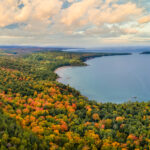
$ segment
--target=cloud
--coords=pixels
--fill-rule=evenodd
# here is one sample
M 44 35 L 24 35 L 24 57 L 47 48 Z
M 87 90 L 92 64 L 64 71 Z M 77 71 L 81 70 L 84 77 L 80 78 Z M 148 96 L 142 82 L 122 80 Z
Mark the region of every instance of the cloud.
M 61 9 L 62 3 L 61 1 L 57 0 L 33 0 L 32 4 L 31 2 L 32 7 L 33 15 L 32 14 L 33 19 L 48 21 L 52 17 L 57 14 L 58 14 L 60 9 Z
M 137 17 L 138 19 L 138 16 L 142 14 L 142 10 L 141 8 L 137 8 L 135 4 L 131 3 L 128 3 L 124 4 L 112 4 L 110 8 L 109 5 L 105 6 L 107 4 L 102 5 L 102 8 L 103 8 L 104 5 L 104 9 L 98 9 L 95 8 L 90 10 L 89 13 L 89 21 L 90 21 L 97 25 L 108 23 L 108 24 L 123 23 L 125 22 L 126 23 L 130 21 L 135 20 L 135 22 Z
M 121 30 L 126 34 L 134 34 L 138 33 L 138 30 L 134 28 L 126 28 Z
M 13 20 L 14 15 L 17 15 L 17 9 L 16 11 L 17 6 L 17 2 L 14 0 L 10 1 L 12 0 L 8 0 L 4 1 L 6 0 L 1 0 L 0 3 L 0 27 L 3 27 L 10 24 L 14 22 L 14 18 Z
M 60 16 L 62 16 L 61 21 L 62 23 L 67 25 L 68 26 L 72 25 L 73 24 L 79 19 L 83 17 L 85 17 L 85 15 L 88 11 L 88 9 L 94 5 L 96 5 L 97 0 L 82 0 L 84 1 L 80 1 L 72 4 L 69 8 L 65 9 L 62 11 L 62 15 Z M 84 18 L 83 19 L 84 21 Z
M 60 9 L 61 9 L 62 3 L 61 1 L 57 0 L 31 0 L 33 1 L 27 0 L 19 0 L 21 1 L 13 0 L 1 0 L 0 3 L 0 27 L 3 27 L 8 25 L 11 24 L 25 22 L 33 22 L 37 20 L 38 21 L 44 21 L 45 23 L 49 22 L 52 17 L 57 14 L 58 14 Z M 22 5 L 22 7 L 21 8 L 18 6 Z
M 110 26 L 106 26 L 104 25 L 100 27 L 101 28 L 96 27 L 89 29 L 85 31 L 85 35 L 91 36 L 94 35 L 96 36 L 105 38 L 110 37 L 120 37 L 122 35 L 128 35 L 137 34 L 138 32 L 138 30 L 134 28 L 126 27 L 122 27 L 115 25 L 108 27 Z
M 22 0 L 18 1 L 14 0 L 1 0 L 0 3 L 0 26 L 3 27 L 7 25 L 16 23 L 25 22 L 32 24 L 31 23 L 40 21 L 41 22 L 49 24 L 53 23 L 54 24 L 63 24 L 67 26 L 84 26 L 88 24 L 96 25 L 111 24 L 121 23 L 125 22 L 126 23 L 129 21 L 136 20 L 141 15 L 143 10 L 142 8 L 138 8 L 135 3 L 130 3 L 132 2 L 120 4 L 119 5 L 118 0 L 105 0 L 107 1 L 99 0 L 83 0 L 79 1 L 73 0 L 69 0 L 67 1 L 72 3 L 69 8 L 61 9 L 64 1 L 58 0 Z M 145 18 L 142 18 L 140 22 L 149 20 L 149 17 Z M 54 18 L 55 22 L 51 22 Z M 21 8 L 18 6 L 22 5 L 22 7 Z
M 72 4 L 69 8 L 65 9 L 62 11 L 62 15 L 61 22 L 69 26 L 76 24 L 80 25 L 84 25 L 88 23 L 93 23 L 91 24 L 99 25 L 107 23 L 110 24 L 126 22 L 128 21 L 135 20 L 142 14 L 143 9 L 136 6 L 136 4 L 130 2 L 128 3 L 122 4 L 114 3 L 118 0 L 106 0 L 106 2 L 104 2 L 101 0 L 82 0 L 84 1 L 77 2 Z
M 139 19 L 139 23 L 142 24 L 149 23 L 150 21 L 150 16 L 145 16 Z
M 76 40 L 81 42 L 86 41 L 89 43 L 92 38 L 96 41 L 95 38 L 104 38 L 106 42 L 107 41 L 123 41 L 124 39 L 123 36 L 129 37 L 132 36 L 134 40 L 134 38 L 141 35 L 146 32 L 144 29 L 145 27 L 148 33 L 150 29 L 147 24 L 150 22 L 150 18 L 148 10 L 150 9 L 148 6 L 149 2 L 144 1 L 142 5 L 134 0 L 121 0 L 123 1 L 115 0 L 0 0 L 0 26 L 1 42 L 3 37 L 7 38 L 8 37 L 9 41 L 14 38 L 9 38 L 10 37 L 14 37 L 16 43 L 18 36 L 18 41 L 22 42 L 26 40 L 27 37 L 32 37 L 34 42 L 40 42 L 45 44 L 46 40 L 48 44 L 48 42 L 57 43 L 55 40 L 59 43 L 65 42 L 72 43 Z M 123 40 L 117 40 L 121 37 Z M 24 38 L 19 39 L 19 36 Z M 110 40 L 106 40 L 107 38 Z M 69 41 L 74 40 L 71 42 Z

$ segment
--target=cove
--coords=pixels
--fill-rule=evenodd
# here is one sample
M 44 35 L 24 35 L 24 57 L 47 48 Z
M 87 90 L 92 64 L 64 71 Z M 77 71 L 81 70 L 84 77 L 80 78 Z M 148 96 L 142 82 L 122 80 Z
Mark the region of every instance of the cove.
M 62 67 L 58 69 L 55 72 L 61 77 L 57 80 L 60 82 L 67 85 L 68 84 L 81 92 L 81 94 L 87 97 L 91 100 L 95 100 L 98 102 L 104 102 L 121 103 L 129 101 L 149 101 L 150 99 L 150 55 L 133 54 L 133 55 L 111 56 L 107 56 L 91 59 L 86 61 L 87 66 L 77 67 Z

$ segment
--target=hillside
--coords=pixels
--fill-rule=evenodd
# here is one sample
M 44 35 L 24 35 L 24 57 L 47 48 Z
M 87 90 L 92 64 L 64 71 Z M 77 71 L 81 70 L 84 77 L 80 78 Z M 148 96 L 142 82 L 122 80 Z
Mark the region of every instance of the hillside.
M 100 149 L 104 150 L 127 149 L 149 149 L 150 143 L 150 102 L 135 103 L 127 102 L 129 103 L 120 104 L 104 103 L 104 104 L 89 100 L 81 95 L 80 92 L 70 87 L 57 82 L 56 81 L 57 76 L 54 72 L 55 69 L 61 66 L 72 65 L 86 65 L 84 61 L 91 58 L 105 56 L 120 55 L 119 53 L 115 54 L 109 53 L 86 53 L 52 52 L 40 52 L 36 53 L 32 53 L 25 55 L 6 55 L 0 56 L 0 102 L 1 112 L 0 119 L 2 123 L 0 125 L 0 149 L 21 150 L 25 149 L 29 150 L 32 149 L 36 150 L 40 149 L 47 150 L 47 149 L 54 150 L 96 150 Z

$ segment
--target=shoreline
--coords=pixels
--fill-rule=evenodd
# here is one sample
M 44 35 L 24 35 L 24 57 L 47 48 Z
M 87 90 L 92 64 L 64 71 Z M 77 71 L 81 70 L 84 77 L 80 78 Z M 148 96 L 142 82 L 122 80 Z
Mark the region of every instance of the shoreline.
M 68 79 L 73 77 L 73 74 L 71 73 L 73 69 L 77 69 L 73 67 L 78 67 L 79 69 L 80 71 L 80 68 L 84 73 L 84 69 L 87 69 L 85 68 L 81 68 L 82 66 L 83 65 L 78 66 L 74 66 L 70 65 L 68 66 L 64 66 L 58 67 L 55 71 L 55 72 L 59 77 L 55 80 L 58 82 L 64 84 L 66 83 L 66 85 L 70 84 L 68 80 L 67 82 Z M 145 96 L 144 98 L 142 94 L 137 95 L 139 94 L 135 92 L 136 93 L 131 94 L 127 94 L 127 99 L 122 98 L 124 99 L 123 102 L 123 103 L 129 101 L 137 101 L 141 102 L 141 99 L 143 99 L 143 101 L 147 101 L 147 99 L 145 99 Z M 91 67 L 92 63 L 88 63 L 91 59 L 95 59 L 93 60 L 97 59 L 98 60 L 93 62 L 96 62 L 95 66 L 96 68 L 97 64 L 101 59 L 102 58 L 95 57 L 84 61 L 85 64 L 86 62 L 89 67 L 90 65 Z M 77 88 L 78 86 L 75 88 L 74 86 L 73 88 L 81 92 L 81 94 L 85 96 L 85 94 L 83 94 L 81 89 Z M 125 60 L 127 59 L 128 61 L 128 57 L 129 59 L 133 59 L 131 58 L 129 58 L 131 56 L 127 56 L 126 58 L 125 56 Z M 80 77 L 80 72 L 78 72 L 78 77 Z M 138 56 L 136 53 L 136 58 L 139 57 L 141 56 Z M 119 56 L 119 57 L 121 60 L 124 59 Z M 113 57 L 109 58 L 106 59 L 113 59 Z M 77 84 L 79 85 L 82 83 L 80 82 Z M 103 63 L 101 66 L 102 69 L 103 65 Z M 60 70 L 62 69 L 67 69 L 65 70 Z M 86 76 L 86 74 L 83 75 Z M 71 88 L 73 86 L 72 84 Z M 140 97 L 141 95 L 142 97 L 142 98 Z M 134 59 L 134 54 L 133 57 Z M 70 73 L 65 73 L 68 72 Z M 88 79 L 90 78 L 89 76 Z M 119 98 L 114 98 L 117 99 Z M 103 102 L 105 103 L 104 100 Z M 112 102 L 115 103 L 117 102 Z M 91 99 L 90 97 L 89 99 Z M 70 68 L 72 69 L 69 69 Z M 87 95 L 86 96 L 87 98 Z M 122 101 L 121 102 L 122 104 Z
M 58 80 L 62 78 L 59 74 L 58 72 L 62 70 L 62 69 L 76 67 L 84 67 L 89 66 L 87 64 L 85 65 L 79 65 L 75 66 L 73 65 L 67 66 L 63 66 L 59 67 L 53 71 L 55 72 L 54 73 L 58 76 L 56 80 L 54 81 L 60 82 Z M 94 59 L 94 58 L 93 57 L 93 59 Z M 88 60 L 89 60 L 89 59 L 88 58 Z M 86 59 L 86 61 L 87 61 L 87 60 Z
M 65 68 L 69 68 L 73 66 L 60 66 L 62 67 L 58 67 L 58 68 L 54 70 L 54 74 L 55 73 L 60 70 Z
M 60 66 L 62 67 L 58 67 L 58 68 L 54 70 L 54 72 L 57 76 L 57 79 L 54 81 L 60 82 L 58 80 L 62 78 L 63 77 L 59 77 L 61 76 L 57 73 L 60 71 L 65 68 L 69 68 L 74 66 Z
M 61 78 L 57 72 L 58 71 L 60 71 L 62 69 L 72 67 L 77 67 L 88 66 L 88 64 L 86 62 L 89 60 L 102 57 L 111 56 L 116 56 L 121 55 L 119 56 L 126 55 L 132 55 L 132 53 L 112 53 L 114 54 L 110 53 L 112 54 L 104 53 L 103 55 L 101 54 L 96 53 L 95 55 L 86 57 L 86 56 L 82 58 L 81 56 L 80 61 L 84 64 L 82 65 L 65 65 L 57 68 L 53 71 L 57 76 L 56 80 L 54 81 L 60 82 L 58 80 Z
M 79 68 L 81 67 L 88 66 L 86 67 L 93 65 L 87 62 L 90 62 L 88 61 L 95 59 L 93 60 L 98 59 L 96 62 L 100 61 L 101 58 L 100 57 L 105 57 L 103 56 L 101 56 L 99 57 L 92 57 L 89 58 L 84 60 L 84 62 L 82 59 L 82 63 L 83 61 L 85 65 L 68 65 L 59 67 L 56 69 L 55 69 L 54 73 L 57 74 L 57 79 L 55 81 L 65 85 L 69 85 L 75 89 L 76 90 L 80 92 L 81 94 L 82 95 L 86 97 L 88 96 L 82 93 L 82 89 L 76 88 L 78 87 L 73 87 L 73 85 L 71 86 L 68 80 L 70 80 L 70 77 L 71 79 L 73 75 L 69 73 L 70 74 L 66 73 L 67 71 L 71 72 L 71 70 L 75 69 L 77 69 L 73 67 L 77 67 L 83 71 L 83 70 L 87 68 Z M 125 103 L 129 101 L 137 101 L 142 102 L 139 100 L 144 99 L 143 101 L 147 101 L 147 99 L 141 98 L 140 97 L 136 92 L 134 96 L 134 93 L 133 95 L 129 95 L 129 97 L 128 97 L 122 101 L 120 102 L 119 103 Z M 113 100 L 110 102 L 114 103 L 118 103 L 119 102 L 113 102 Z M 89 97 L 88 97 L 89 100 L 94 99 Z M 105 101 L 100 101 L 103 103 L 105 103 Z M 78 83 L 78 85 L 82 84 L 80 83 L 82 82 Z M 113 59 L 111 58 L 113 57 L 109 58 L 107 59 Z M 121 56 L 120 59 L 122 59 Z M 129 57 L 131 56 L 126 56 Z M 67 70 L 62 70 L 65 69 Z M 118 99 L 117 97 L 116 99 Z M 133 56 L 134 58 L 134 55 Z M 72 69 L 69 69 L 70 68 Z M 79 76 L 80 78 L 80 75 Z

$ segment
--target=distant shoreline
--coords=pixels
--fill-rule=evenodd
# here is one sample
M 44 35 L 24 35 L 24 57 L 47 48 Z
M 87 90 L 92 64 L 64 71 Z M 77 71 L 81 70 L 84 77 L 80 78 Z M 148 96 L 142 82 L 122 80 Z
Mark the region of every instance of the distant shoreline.
M 99 53 L 95 53 L 95 55 L 81 58 L 80 57 L 81 61 L 85 64 L 83 65 L 67 65 L 61 66 L 55 69 L 54 72 L 57 76 L 56 81 L 59 82 L 58 80 L 61 78 L 63 78 L 59 76 L 58 71 L 59 71 L 65 68 L 78 67 L 87 66 L 87 65 L 86 61 L 97 58 L 101 57 L 110 56 L 115 56 L 128 55 L 132 55 L 132 53 L 103 53 L 103 56 L 102 53 L 97 54 Z
M 141 53 L 139 54 L 150 54 L 150 51 L 146 51 Z

